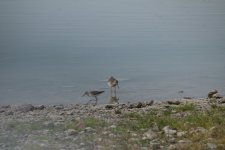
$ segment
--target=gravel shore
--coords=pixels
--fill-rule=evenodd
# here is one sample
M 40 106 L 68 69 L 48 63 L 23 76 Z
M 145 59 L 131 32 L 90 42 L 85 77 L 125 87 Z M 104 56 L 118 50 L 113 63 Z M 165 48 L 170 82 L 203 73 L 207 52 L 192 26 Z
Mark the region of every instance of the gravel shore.
M 131 126 L 138 122 L 138 119 L 146 114 L 155 113 L 155 114 L 151 116 L 153 120 L 159 118 L 169 112 L 169 117 L 174 118 L 178 120 L 183 117 L 188 116 L 192 110 L 192 103 L 196 112 L 205 112 L 209 111 L 214 107 L 224 107 L 223 103 L 224 99 L 217 100 L 213 102 L 207 99 L 183 99 L 178 101 L 172 100 L 174 101 L 153 102 L 155 101 L 140 102 L 129 104 L 103 104 L 94 106 L 90 105 L 80 105 L 76 104 L 72 105 L 42 105 L 34 106 L 30 104 L 0 106 L 0 149 L 9 150 L 13 149 L 18 150 L 42 149 L 67 150 L 79 149 L 81 150 L 120 149 L 189 149 L 192 147 L 188 147 L 196 141 L 188 138 L 187 132 L 199 133 L 204 134 L 217 127 L 212 125 L 207 128 L 203 126 L 193 127 L 193 130 L 187 128 L 188 131 L 180 130 L 183 128 L 174 128 L 172 124 L 161 124 L 156 120 L 148 126 L 143 122 L 131 128 Z M 220 143 L 211 137 L 203 141 L 205 149 L 212 149 L 225 148 L 224 135 Z M 225 110 L 221 109 L 221 113 L 224 114 Z

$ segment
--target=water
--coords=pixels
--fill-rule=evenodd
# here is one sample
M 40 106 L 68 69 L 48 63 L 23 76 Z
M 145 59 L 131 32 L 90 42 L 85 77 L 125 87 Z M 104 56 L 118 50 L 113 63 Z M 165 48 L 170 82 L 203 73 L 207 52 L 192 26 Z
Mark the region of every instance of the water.
M 148 100 L 152 99 L 159 100 L 174 98 L 180 98 L 184 96 L 197 97 L 206 97 L 208 90 L 217 89 L 223 96 L 225 92 L 225 0 L 183 0 L 173 0 L 167 1 L 159 0 L 87 0 L 0 0 L 0 104 L 14 104 L 23 103 L 44 104 L 67 103 L 84 103 L 89 99 L 81 96 L 85 90 L 105 90 L 104 94 L 99 97 L 99 103 L 108 103 L 109 90 L 105 80 L 112 75 L 119 79 L 120 88 L 118 95 L 120 102 L 133 102 L 139 100 Z M 179 95 L 180 90 L 185 92 Z

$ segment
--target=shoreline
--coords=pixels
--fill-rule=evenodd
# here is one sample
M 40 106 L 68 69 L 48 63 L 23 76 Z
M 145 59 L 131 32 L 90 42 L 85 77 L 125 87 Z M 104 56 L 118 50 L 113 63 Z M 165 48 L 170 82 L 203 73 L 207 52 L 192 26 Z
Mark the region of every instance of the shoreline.
M 174 126 L 170 123 L 176 119 L 178 124 L 181 119 L 187 117 L 193 113 L 205 113 L 218 108 L 222 108 L 220 114 L 224 115 L 225 109 L 225 101 L 224 97 L 219 99 L 188 99 L 164 101 L 160 102 L 148 101 L 140 101 L 135 103 L 125 104 L 100 104 L 95 106 L 89 105 L 72 104 L 64 105 L 33 105 L 29 104 L 17 105 L 10 105 L 0 106 L 0 149 L 31 149 L 35 148 L 44 149 L 80 149 L 84 150 L 95 149 L 180 149 L 188 149 L 189 145 L 196 146 L 196 141 L 191 138 L 189 140 L 189 132 L 193 132 L 200 136 L 207 134 L 207 136 L 216 125 L 205 126 L 203 125 L 194 126 L 190 129 L 185 127 Z M 209 137 L 207 142 L 202 144 L 202 147 L 207 148 L 220 147 L 225 148 L 225 141 L 218 142 L 218 139 L 210 141 L 211 137 Z M 169 122 L 161 124 L 157 121 L 162 117 L 164 121 L 165 119 L 170 118 Z M 146 124 L 149 118 L 154 120 Z M 144 117 L 144 121 L 140 118 Z M 225 138 L 223 135 L 221 139 Z

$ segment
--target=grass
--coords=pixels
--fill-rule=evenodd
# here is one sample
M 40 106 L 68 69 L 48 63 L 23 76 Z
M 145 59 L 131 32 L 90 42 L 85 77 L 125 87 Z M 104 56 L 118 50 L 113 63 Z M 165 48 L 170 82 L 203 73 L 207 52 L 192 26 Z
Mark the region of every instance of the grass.
M 214 106 L 209 110 L 204 112 L 197 110 L 196 105 L 192 104 L 183 104 L 185 105 L 167 107 L 163 110 L 158 110 L 150 111 L 146 114 L 142 114 L 135 112 L 125 114 L 122 116 L 122 120 L 118 123 L 117 127 L 114 132 L 120 133 L 121 135 L 119 140 L 128 140 L 131 136 L 126 132 L 132 132 L 137 133 L 140 137 L 144 132 L 150 128 L 153 128 L 154 124 L 157 124 L 160 131 L 162 131 L 162 127 L 169 126 L 179 131 L 187 131 L 187 134 L 180 138 L 185 138 L 191 140 L 196 147 L 194 148 L 199 148 L 198 142 L 210 139 L 210 138 L 214 139 L 214 143 L 218 144 L 222 144 L 222 149 L 225 148 L 225 107 L 221 106 Z M 208 132 L 202 132 L 196 133 L 191 131 L 197 131 L 198 127 L 204 129 Z M 143 145 L 150 142 L 143 141 L 141 138 L 137 142 L 138 144 Z M 166 138 L 164 134 L 159 133 L 158 136 L 161 138 Z M 185 114 L 183 117 L 176 117 L 180 113 Z M 203 148 L 203 145 L 200 145 L 200 148 Z

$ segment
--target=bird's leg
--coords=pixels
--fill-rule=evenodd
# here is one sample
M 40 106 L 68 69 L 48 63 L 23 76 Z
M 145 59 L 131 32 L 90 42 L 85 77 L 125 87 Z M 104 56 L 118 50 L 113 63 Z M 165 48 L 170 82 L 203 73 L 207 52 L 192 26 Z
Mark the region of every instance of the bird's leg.
M 96 100 L 95 99 L 91 99 L 85 104 L 87 105 L 92 101 Z
M 112 87 L 110 87 L 110 97 L 112 97 Z
M 95 96 L 96 101 L 94 105 L 94 106 L 97 105 L 97 100 L 98 102 L 97 96 Z
M 116 86 L 115 89 L 114 93 L 115 91 L 115 98 L 116 96 Z

